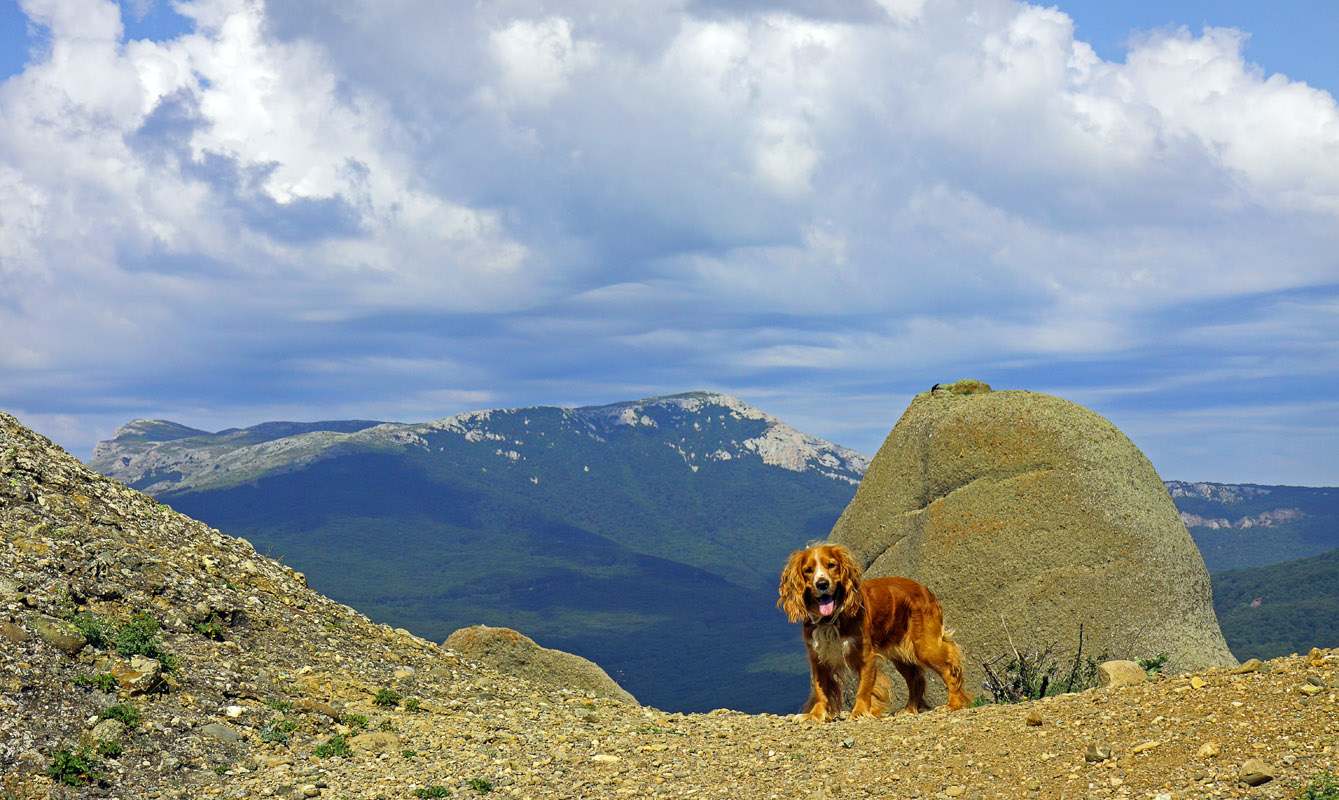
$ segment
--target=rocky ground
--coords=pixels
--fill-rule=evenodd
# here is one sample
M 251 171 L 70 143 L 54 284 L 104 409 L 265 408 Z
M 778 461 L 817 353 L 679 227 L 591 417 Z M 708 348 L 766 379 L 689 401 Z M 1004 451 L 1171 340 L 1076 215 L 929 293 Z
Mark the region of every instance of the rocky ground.
M 505 676 L 401 630 L 391 630 L 307 589 L 299 573 L 114 481 L 97 476 L 55 446 L 0 413 L 0 800 L 78 797 L 139 798 L 679 797 L 800 798 L 1292 798 L 1323 770 L 1339 771 L 1339 649 L 1275 660 L 1245 673 L 1218 670 L 1062 696 L 1035 703 L 826 724 L 731 712 L 679 715 Z M 1255 787 L 1243 781 L 1243 764 L 1274 775 Z

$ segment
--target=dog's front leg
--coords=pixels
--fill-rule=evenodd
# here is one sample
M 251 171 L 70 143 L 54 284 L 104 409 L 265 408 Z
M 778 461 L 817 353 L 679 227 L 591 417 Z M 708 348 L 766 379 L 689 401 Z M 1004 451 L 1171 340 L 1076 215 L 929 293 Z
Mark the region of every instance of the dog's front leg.
M 811 649 L 809 655 L 811 669 L 811 694 L 802 712 L 803 718 L 824 722 L 835 719 L 841 708 L 842 698 L 840 683 L 829 667 L 818 659 Z
M 859 675 L 859 682 L 851 718 L 870 717 L 874 718 L 882 716 L 885 712 L 888 700 L 887 689 L 883 687 L 887 680 L 881 674 L 877 658 L 867 651 L 854 651 L 847 660 L 852 673 Z

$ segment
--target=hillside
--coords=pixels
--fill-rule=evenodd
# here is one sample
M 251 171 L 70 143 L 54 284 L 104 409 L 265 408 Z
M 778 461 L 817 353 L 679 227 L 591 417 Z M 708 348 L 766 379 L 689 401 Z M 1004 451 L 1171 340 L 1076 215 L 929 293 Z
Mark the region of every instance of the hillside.
M 775 716 L 734 713 L 679 714 L 607 700 L 490 671 L 430 642 L 379 624 L 306 588 L 301 575 L 237 540 L 163 507 L 148 497 L 86 470 L 73 458 L 0 413 L 0 699 L 0 796 L 17 798 L 372 797 L 677 798 L 955 797 L 1048 800 L 1063 798 L 1291 797 L 1323 770 L 1339 770 L 1339 743 L 1333 725 L 1339 687 L 1339 651 L 1319 651 L 1238 673 L 1222 670 L 1058 697 L 1036 703 L 821 725 Z M 86 630 L 120 624 L 123 635 L 100 645 L 69 631 L 72 618 Z M 1240 781 L 1249 759 L 1261 759 L 1275 778 L 1253 790 Z M 173 666 L 159 681 L 147 680 L 165 660 Z M 77 785 L 57 785 L 49 770 Z
M 850 499 L 868 462 L 863 456 L 794 430 L 776 418 L 726 395 L 695 393 L 589 408 L 535 408 L 474 412 L 423 424 L 311 423 L 299 429 L 287 422 L 208 434 L 163 421 L 130 423 L 96 450 L 92 466 L 302 569 L 314 587 L 376 619 L 439 641 L 455 629 L 476 623 L 519 628 L 542 644 L 584 655 L 602 665 L 640 699 L 678 710 L 789 710 L 808 690 L 803 656 L 793 650 L 797 634 L 774 607 L 777 575 L 789 551 L 825 534 Z M 685 663 L 703 664 L 706 680 L 683 669 Z
M 1240 658 L 1270 658 L 1307 650 L 1316 644 L 1339 642 L 1339 548 L 1321 555 L 1267 566 L 1223 572 L 1213 576 L 1214 604 L 1224 635 L 1233 651 Z
M 1275 563 L 1318 554 L 1339 547 L 1339 489 L 1241 484 L 1194 483 L 1181 481 L 1167 481 L 1166 486 L 1211 573 Z

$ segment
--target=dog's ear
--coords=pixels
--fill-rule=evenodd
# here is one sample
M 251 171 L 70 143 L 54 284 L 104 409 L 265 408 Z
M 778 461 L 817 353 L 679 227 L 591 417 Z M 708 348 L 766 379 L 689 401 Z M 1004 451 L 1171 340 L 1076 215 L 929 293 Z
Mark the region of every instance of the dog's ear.
M 837 564 L 836 570 L 837 579 L 844 587 L 845 599 L 843 604 L 842 615 L 850 617 L 854 617 L 859 614 L 863 606 L 863 599 L 860 587 L 862 572 L 861 567 L 849 550 L 842 546 L 833 546 L 832 551 Z
M 793 552 L 781 574 L 777 606 L 786 613 L 791 623 L 799 622 L 807 615 L 804 603 L 805 581 L 802 573 L 804 560 L 807 556 L 807 549 Z

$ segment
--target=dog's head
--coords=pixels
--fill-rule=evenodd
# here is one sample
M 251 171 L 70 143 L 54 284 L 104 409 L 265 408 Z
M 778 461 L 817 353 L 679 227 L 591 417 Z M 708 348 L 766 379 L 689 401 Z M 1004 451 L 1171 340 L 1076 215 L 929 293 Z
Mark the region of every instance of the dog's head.
M 778 605 L 793 623 L 806 619 L 816 622 L 841 615 L 854 616 L 859 613 L 861 606 L 859 584 L 862 570 L 849 551 L 840 545 L 821 544 L 792 553 L 781 575 Z

